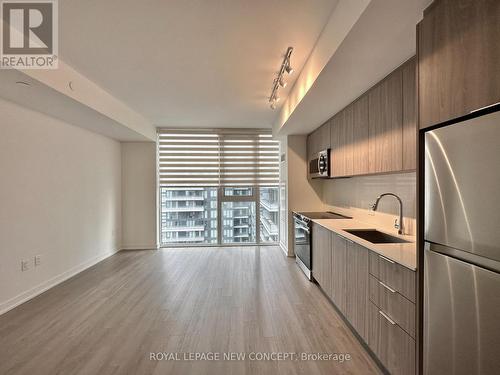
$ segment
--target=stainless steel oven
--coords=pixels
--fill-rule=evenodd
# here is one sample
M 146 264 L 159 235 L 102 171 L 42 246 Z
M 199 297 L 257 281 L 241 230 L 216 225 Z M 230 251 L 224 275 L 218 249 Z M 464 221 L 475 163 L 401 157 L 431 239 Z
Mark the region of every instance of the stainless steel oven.
M 312 267 L 311 256 L 311 223 L 310 219 L 298 213 L 293 212 L 294 222 L 294 250 L 296 258 L 296 262 L 300 268 L 306 275 L 311 280 L 311 271 Z
M 308 171 L 310 178 L 326 178 L 330 177 L 330 149 L 326 149 L 318 152 L 317 156 L 309 161 Z
M 312 279 L 312 219 L 350 219 L 352 218 L 332 212 L 293 212 L 294 226 L 294 250 L 296 257 L 296 262 L 299 267 L 310 280 Z

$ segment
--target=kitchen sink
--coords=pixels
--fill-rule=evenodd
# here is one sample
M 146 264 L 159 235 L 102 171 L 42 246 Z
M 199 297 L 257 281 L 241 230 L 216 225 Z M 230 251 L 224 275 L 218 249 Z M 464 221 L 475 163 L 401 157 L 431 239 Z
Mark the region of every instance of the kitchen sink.
M 405 240 L 398 237 L 387 234 L 379 231 L 375 229 L 343 229 L 349 233 L 372 243 L 409 243 L 410 241 Z

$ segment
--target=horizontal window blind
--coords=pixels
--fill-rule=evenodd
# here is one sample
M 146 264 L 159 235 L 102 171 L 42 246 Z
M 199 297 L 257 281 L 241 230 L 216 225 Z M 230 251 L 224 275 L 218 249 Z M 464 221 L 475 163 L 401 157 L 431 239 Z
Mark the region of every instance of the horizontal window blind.
M 270 131 L 255 129 L 212 129 L 191 131 L 160 128 L 158 132 L 158 169 L 160 186 L 276 186 L 279 182 L 279 142 L 273 140 Z

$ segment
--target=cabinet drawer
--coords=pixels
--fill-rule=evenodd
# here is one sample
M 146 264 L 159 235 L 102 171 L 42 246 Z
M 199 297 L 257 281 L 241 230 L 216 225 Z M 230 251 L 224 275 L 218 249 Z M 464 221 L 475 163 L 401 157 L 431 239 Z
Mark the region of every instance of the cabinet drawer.
M 416 277 L 415 272 L 393 261 L 374 252 L 370 252 L 370 266 L 369 264 L 370 273 L 381 281 L 386 285 L 398 292 L 413 302 L 415 302 L 415 291 Z
M 370 324 L 369 345 L 382 363 L 391 374 L 396 375 L 406 375 L 415 374 L 415 340 L 410 336 L 390 318 L 376 306 L 370 302 L 369 312 Z
M 410 301 L 396 291 L 374 277 L 375 276 L 370 275 L 370 285 L 369 290 L 370 300 L 391 319 L 396 323 L 411 336 L 415 339 L 415 305 Z

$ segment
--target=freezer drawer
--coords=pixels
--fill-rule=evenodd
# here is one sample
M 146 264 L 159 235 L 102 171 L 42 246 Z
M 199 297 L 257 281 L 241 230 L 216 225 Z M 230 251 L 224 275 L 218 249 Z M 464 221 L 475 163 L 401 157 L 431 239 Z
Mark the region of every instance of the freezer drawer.
M 500 346 L 500 274 L 490 271 L 433 251 L 426 247 L 425 254 L 424 299 L 424 375 L 433 375 L 451 374 L 460 375 L 480 375 L 497 374 L 500 367 L 500 357 L 498 353 Z

